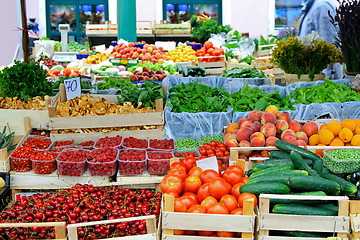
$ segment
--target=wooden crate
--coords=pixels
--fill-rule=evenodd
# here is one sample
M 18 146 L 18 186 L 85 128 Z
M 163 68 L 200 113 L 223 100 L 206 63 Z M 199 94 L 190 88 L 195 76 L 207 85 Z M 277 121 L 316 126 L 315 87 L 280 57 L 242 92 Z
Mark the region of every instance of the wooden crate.
M 174 212 L 174 197 L 169 195 L 165 194 L 164 199 L 164 206 L 162 214 L 162 239 L 165 240 L 209 240 L 214 238 L 212 237 L 191 236 L 179 235 L 174 235 L 173 230 L 218 231 L 238 232 L 242 232 L 242 238 L 220 238 L 225 240 L 247 239 L 249 240 L 254 238 L 255 224 L 254 201 L 255 200 L 251 199 L 245 201 L 243 211 L 243 215 L 234 215 L 212 214 L 184 213 L 178 212 Z
M 271 63 L 271 57 L 270 57 L 266 56 L 268 57 L 262 57 L 256 58 L 256 59 L 251 61 L 251 67 L 255 68 L 259 70 L 263 70 L 275 68 L 274 67 L 273 63 Z
M 290 84 L 298 82 L 310 82 L 315 81 L 324 80 L 325 76 L 326 75 L 322 73 L 320 74 L 315 74 L 313 80 L 311 80 L 307 74 L 302 74 L 299 79 L 297 74 L 285 74 L 285 78 L 287 82 L 287 84 Z
M 270 56 L 272 51 L 272 48 L 277 45 L 275 44 L 271 44 L 269 45 L 260 45 L 258 49 L 259 50 L 254 53 L 255 58 L 256 57 L 261 57 Z M 268 48 L 266 47 L 270 47 L 270 49 L 263 50 L 264 48 Z
M 136 21 L 136 30 L 137 34 L 153 34 L 153 30 L 152 23 L 151 21 Z
M 127 176 L 118 174 L 116 180 L 117 185 L 125 186 L 129 186 L 130 188 L 134 185 L 136 184 L 137 186 L 140 185 L 140 186 L 145 188 L 148 187 L 156 186 L 158 183 L 159 185 L 164 177 L 165 176 L 155 175 L 150 175 L 148 171 L 147 170 L 141 175 Z
M 291 237 L 269 236 L 269 230 L 290 231 L 318 232 L 329 233 L 336 233 L 339 238 L 344 239 L 348 239 L 348 235 L 350 231 L 349 202 L 348 197 L 342 196 L 312 196 L 290 195 L 260 194 L 259 199 L 258 233 L 258 240 L 278 240 L 282 239 L 293 240 L 301 239 L 316 240 L 324 240 L 327 238 L 311 238 Z M 302 215 L 280 214 L 276 214 L 270 213 L 270 199 L 286 199 L 309 200 L 320 200 L 337 201 L 339 207 L 338 216 L 322 216 Z
M 269 79 L 271 80 L 273 85 L 286 86 L 288 85 L 286 79 L 285 80 L 285 75 L 284 73 L 280 73 L 276 74 L 272 73 L 268 75 Z
M 204 67 L 207 75 L 215 75 L 220 76 L 222 73 L 226 68 L 225 56 L 212 56 L 208 57 L 197 57 L 199 67 Z M 204 62 L 204 59 L 209 59 L 212 58 L 221 58 L 222 61 L 220 62 Z
M 41 222 L 39 223 L 0 223 L 0 228 L 23 228 L 42 227 L 55 227 L 55 239 L 60 240 L 65 240 L 67 239 L 66 234 L 66 223 L 64 222 Z
M 89 227 L 97 225 L 110 224 L 117 224 L 123 222 L 135 221 L 140 220 L 146 220 L 146 224 L 147 234 L 143 235 L 139 235 L 123 237 L 111 238 L 105 238 L 107 239 L 111 239 L 138 240 L 158 240 L 158 237 L 156 227 L 156 220 L 154 214 L 149 216 L 135 217 L 119 219 L 108 220 L 96 221 L 91 222 L 74 224 L 70 224 L 67 226 L 68 232 L 68 240 L 78 240 L 77 228 L 80 227 Z
M 191 34 L 191 26 L 189 21 L 187 21 L 187 22 L 179 24 L 170 24 L 166 23 L 154 24 L 154 34 Z
M 108 23 L 108 30 L 107 34 L 118 34 L 118 25 L 116 24 L 112 24 L 112 23 L 110 20 Z
M 351 232 L 352 238 L 355 240 L 359 240 L 360 238 L 360 201 L 358 200 L 350 200 L 350 214 Z
M 109 22 L 107 21 L 106 20 L 105 24 L 90 24 L 90 23 L 88 20 L 86 23 L 86 35 L 91 35 L 104 34 L 108 34 L 109 26 Z

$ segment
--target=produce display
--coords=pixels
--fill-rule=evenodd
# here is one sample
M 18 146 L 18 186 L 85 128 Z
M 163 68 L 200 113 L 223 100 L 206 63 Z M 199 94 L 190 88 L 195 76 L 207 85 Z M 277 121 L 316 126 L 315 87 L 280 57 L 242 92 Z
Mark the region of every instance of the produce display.
M 90 55 L 90 56 L 86 58 L 86 64 L 98 64 L 104 61 L 108 60 L 109 56 L 110 58 L 111 53 L 97 53 L 93 55 Z
M 155 45 L 151 44 L 144 44 L 143 48 L 135 47 L 135 43 L 129 43 L 128 47 L 126 44 L 122 43 L 121 43 L 113 48 L 113 52 L 114 58 L 136 59 L 139 59 L 143 61 L 149 61 L 153 63 L 162 62 L 167 59 L 162 47 L 157 48 Z
M 358 172 L 360 169 L 360 150 L 358 149 L 340 149 L 336 150 L 325 150 L 324 153 L 324 166 L 331 171 L 338 174 L 339 173 L 349 173 Z
M 89 155 L 89 151 L 85 150 L 66 149 L 60 153 L 57 159 L 57 167 L 59 175 L 77 176 L 81 176 L 84 173 L 86 169 L 86 160 L 88 159 Z
M 63 66 L 59 65 L 56 66 L 50 69 L 47 69 L 47 73 L 46 76 L 50 76 L 55 75 L 57 78 L 61 73 L 61 76 L 66 77 L 75 77 L 79 76 L 79 69 L 73 69 L 73 70 L 69 68 L 64 68 Z
M 161 193 L 146 189 L 132 190 L 128 188 L 122 189 L 116 186 L 106 187 L 95 187 L 92 185 L 83 185 L 77 184 L 70 188 L 48 193 L 40 193 L 32 196 L 22 197 L 20 201 L 16 201 L 12 206 L 7 208 L 2 214 L 0 223 L 35 222 L 46 222 L 52 219 L 55 221 L 64 221 L 68 224 L 114 219 L 119 217 L 124 218 L 139 216 L 154 215 L 159 216 L 161 204 Z M 144 221 L 140 220 L 136 222 L 126 222 L 118 224 L 113 224 L 95 225 L 92 227 L 81 227 L 77 229 L 78 236 L 82 238 L 86 237 L 94 239 L 113 238 L 143 234 L 147 233 Z M 2 239 L 13 239 L 19 236 L 25 236 L 37 239 L 44 239 L 55 238 L 54 228 L 38 227 L 35 228 L 0 228 L 0 235 Z M 26 209 L 27 214 L 20 214 L 21 209 Z M 56 204 L 56 209 L 52 206 Z
M 129 148 L 131 149 L 124 149 L 120 150 L 119 155 L 119 173 L 122 175 L 138 175 L 142 174 L 145 170 L 146 169 L 146 165 L 147 155 L 146 150 L 138 149 L 133 149 Z
M 156 63 L 154 64 L 148 61 L 141 63 L 140 62 L 135 66 L 131 66 L 133 67 L 129 68 L 129 72 L 134 73 L 136 70 L 142 72 L 143 68 L 143 67 L 147 67 L 150 72 L 151 70 L 155 72 L 159 70 L 164 71 L 165 71 L 166 74 L 175 74 L 177 71 L 177 65 L 174 63 L 170 61 L 166 61 L 162 63 Z
M 132 89 L 136 89 L 136 85 L 132 83 L 131 82 L 130 80 L 126 79 L 122 79 L 110 77 L 108 77 L 104 79 L 104 82 L 98 82 L 97 85 L 98 90 L 104 90 L 113 88 L 114 89 L 124 89 L 128 88 Z
M 68 77 L 62 77 L 58 80 L 52 83 L 52 89 L 54 90 L 58 90 L 60 86 L 61 83 L 64 83 L 64 80 L 70 78 L 74 78 L 70 76 Z M 87 81 L 81 80 L 80 83 L 81 89 L 91 89 L 93 88 L 91 83 Z
M 99 148 L 92 151 L 87 159 L 91 176 L 110 176 L 114 175 L 116 171 L 117 165 L 116 159 L 118 154 L 118 150 L 115 149 L 110 147 L 101 147 L 103 148 Z
M 216 141 L 212 140 L 208 143 L 205 142 L 200 148 L 199 146 L 199 152 L 201 156 L 211 157 L 216 155 L 218 164 L 221 168 L 221 170 L 225 170 L 228 166 L 229 162 L 229 152 L 226 148 L 225 144 L 223 143 L 221 138 L 221 142 Z
M 0 109 L 17 109 L 36 110 L 45 110 L 46 108 L 46 103 L 43 99 L 43 98 L 38 96 L 36 97 L 30 98 L 25 101 L 16 97 L 10 98 L 12 97 L 6 97 L 4 98 L 0 96 Z
M 229 78 L 266 78 L 266 76 L 263 72 L 259 71 L 255 68 L 249 68 L 241 69 L 237 67 L 236 67 L 229 70 L 224 70 L 222 76 L 222 77 Z
M 190 138 L 187 138 L 183 139 L 179 139 L 175 141 L 175 147 L 178 148 L 196 148 L 200 145 L 199 144 L 196 140 Z
M 0 131 L 0 149 L 5 149 L 5 148 L 9 151 L 15 149 L 16 145 L 12 145 L 15 136 L 15 132 L 11 132 L 9 125 L 5 125 L 2 131 L 1 133 Z
M 184 45 L 176 47 L 175 49 L 170 51 L 166 52 L 167 59 L 176 62 L 190 62 L 194 61 L 195 65 L 196 63 L 197 65 L 196 52 L 191 46 L 187 46 L 185 43 Z
M 172 153 L 173 152 L 159 151 L 148 151 L 147 156 L 148 154 L 148 169 L 150 174 L 161 175 L 167 175 L 165 174 L 169 171 L 170 165 L 170 159 L 174 157 Z
M 219 142 L 219 143 L 223 143 L 224 141 L 224 139 L 222 135 L 215 135 L 213 136 L 208 136 L 200 137 L 199 140 L 199 144 L 202 145 L 205 143 L 209 143 L 213 140 Z
M 196 51 L 196 56 L 199 57 L 199 63 L 202 62 L 220 62 L 224 61 L 224 58 L 222 57 L 224 54 L 224 49 L 220 48 L 214 47 L 212 42 L 208 41 L 207 40 L 204 44 L 204 47 Z
M 159 70 L 153 71 L 155 70 L 148 70 L 150 69 L 146 66 L 138 68 L 136 68 L 137 70 L 136 69 L 130 77 L 129 76 L 130 81 L 143 81 L 147 80 L 158 81 L 162 81 L 167 75 L 165 71 L 163 70 Z
M 205 77 L 206 75 L 206 73 L 205 68 L 197 66 L 189 66 L 183 65 L 178 67 L 179 71 L 179 73 L 183 75 L 185 77 L 190 77 L 188 76 L 195 77 Z

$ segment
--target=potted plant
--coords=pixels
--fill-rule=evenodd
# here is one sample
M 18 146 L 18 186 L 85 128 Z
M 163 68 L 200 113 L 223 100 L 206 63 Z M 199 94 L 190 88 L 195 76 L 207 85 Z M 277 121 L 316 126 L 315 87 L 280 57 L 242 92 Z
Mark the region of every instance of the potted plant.
M 360 24 L 359 26 L 360 18 L 359 12 L 360 10 L 360 2 L 351 0 L 338 0 L 339 6 L 337 7 L 335 16 L 330 18 L 332 23 L 338 31 L 338 36 L 335 37 L 335 45 L 342 51 L 342 55 L 346 65 L 346 74 L 352 78 L 360 73 L 360 54 L 359 50 L 360 44 L 359 40 L 360 34 Z
M 315 32 L 304 37 L 291 37 L 286 40 L 278 41 L 272 53 L 272 62 L 279 66 L 279 67 L 285 71 L 286 78 L 289 83 L 300 81 L 324 80 L 325 75 L 321 73 L 329 64 L 333 64 L 340 61 L 341 51 L 336 48 L 334 44 L 328 43 L 322 40 L 320 36 Z

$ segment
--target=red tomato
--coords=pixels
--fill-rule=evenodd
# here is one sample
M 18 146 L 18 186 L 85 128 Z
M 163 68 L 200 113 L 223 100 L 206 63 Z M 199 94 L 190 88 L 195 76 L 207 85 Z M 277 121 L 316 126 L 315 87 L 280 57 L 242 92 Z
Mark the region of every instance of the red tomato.
M 241 193 L 239 197 L 238 198 L 239 207 L 242 208 L 243 208 L 244 204 L 244 202 L 245 200 L 253 198 L 254 200 L 254 208 L 256 207 L 257 203 L 257 198 L 254 194 L 248 193 Z
M 224 195 L 220 200 L 219 203 L 225 204 L 224 205 L 228 210 L 230 212 L 237 208 L 238 207 L 238 203 L 237 199 L 233 196 L 229 194 Z
M 200 175 L 201 181 L 204 185 L 204 183 L 209 183 L 212 179 L 217 178 L 221 177 L 220 176 L 216 171 L 212 170 L 206 170 Z
M 209 191 L 211 195 L 217 199 L 221 199 L 221 197 L 225 195 L 230 193 L 231 189 L 231 185 L 226 181 L 222 178 L 215 178 L 210 181 L 209 187 Z
M 243 215 L 243 208 L 237 208 L 232 211 L 231 212 L 230 214 L 233 215 Z
M 179 195 L 182 191 L 183 187 L 182 179 L 180 177 L 176 176 L 166 175 L 161 182 L 161 189 L 163 193 L 174 192 L 178 193 Z
M 196 176 L 200 177 L 202 172 L 204 171 L 199 167 L 194 167 L 188 172 L 188 176 Z
M 213 55 L 214 48 L 208 48 L 207 51 L 208 54 Z
M 186 168 L 184 164 L 180 162 L 173 162 L 170 167 L 170 171 L 172 169 L 180 169 L 178 168 L 183 169 L 186 171 Z
M 201 156 L 206 156 L 206 148 L 202 146 L 203 147 L 199 147 L 199 152 Z
M 183 196 L 187 196 L 193 199 L 196 203 L 197 204 L 199 204 L 199 202 L 196 194 L 191 192 L 187 192 L 182 195 Z
M 202 201 L 200 205 L 206 207 L 204 208 L 208 209 L 213 205 L 218 203 L 218 202 L 214 197 L 210 196 L 207 197 Z
M 204 43 L 205 49 L 213 48 L 213 43 L 211 41 L 207 41 Z
M 229 213 L 228 209 L 222 204 L 220 203 L 216 203 L 211 206 L 211 207 L 207 209 L 207 213 L 212 214 L 229 214 Z
M 222 54 L 221 50 L 216 48 L 216 50 L 215 48 L 212 54 L 214 55 L 212 56 L 221 56 Z
M 236 184 L 232 187 L 231 192 L 231 194 L 237 198 L 237 200 L 240 194 L 240 190 L 239 192 L 241 186 L 245 185 L 245 184 L 241 182 Z
M 174 200 L 174 211 L 177 212 L 186 212 L 187 210 L 186 205 L 179 199 L 181 198 L 177 198 L 175 199 Z
M 201 181 L 199 177 L 197 176 L 190 176 L 186 178 L 185 183 L 185 188 L 187 191 L 196 193 L 201 185 Z
M 240 175 L 238 172 L 226 170 L 223 175 L 223 178 L 229 183 L 233 186 L 240 182 L 241 182 L 242 178 L 243 175 Z
M 206 197 L 211 196 L 209 192 L 209 183 L 204 183 L 206 184 L 201 185 L 199 189 L 198 188 L 197 197 L 199 202 L 202 202 Z
M 166 194 L 173 196 L 174 198 L 178 198 L 179 196 L 179 194 L 177 192 L 173 191 L 168 191 Z
M 247 182 L 249 178 L 250 177 L 243 177 L 241 181 L 242 183 L 247 184 Z
M 185 157 L 183 161 L 183 162 L 185 166 L 187 171 L 188 171 L 195 166 L 196 166 L 196 158 L 194 157 Z
M 218 231 L 217 234 L 218 237 L 222 237 L 233 238 L 234 237 L 234 233 L 232 232 L 230 232 Z
M 56 69 L 51 72 L 56 76 L 58 76 L 60 74 L 60 70 L 58 69 Z
M 242 176 L 244 176 L 244 172 L 240 166 L 236 165 L 232 165 L 228 167 L 227 170 L 228 171 L 232 171 L 237 172 Z
M 203 146 L 204 147 L 207 149 L 205 150 L 210 149 L 211 149 L 211 145 L 207 143 L 204 143 Z
M 191 197 L 187 196 L 183 196 L 179 198 L 178 198 L 186 207 L 188 209 L 193 206 L 197 204 L 196 203 Z
M 208 156 L 201 156 L 197 158 L 199 159 L 197 160 L 205 159 L 203 158 L 208 158 Z
M 169 171 L 167 175 L 173 176 L 177 176 L 181 178 L 183 180 L 181 181 L 186 181 L 184 180 L 188 177 L 187 176 L 186 170 L 180 169 L 173 169 L 169 170 Z
M 64 68 L 66 69 L 63 69 L 63 75 L 66 76 L 70 76 L 71 72 L 72 71 L 68 68 Z
M 215 141 L 216 140 L 211 140 L 209 143 L 210 145 L 214 147 L 218 146 L 219 142 Z
M 190 209 L 189 208 L 187 212 L 190 213 L 206 213 L 206 208 L 203 206 L 199 205 L 196 205 L 192 206 Z

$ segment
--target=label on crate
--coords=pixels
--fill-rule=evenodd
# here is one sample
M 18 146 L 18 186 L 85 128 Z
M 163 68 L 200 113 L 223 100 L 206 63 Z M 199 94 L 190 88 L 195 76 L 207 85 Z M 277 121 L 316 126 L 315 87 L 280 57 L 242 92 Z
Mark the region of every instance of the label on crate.
M 219 168 L 218 166 L 217 159 L 215 156 L 211 156 L 213 157 L 206 158 L 196 161 L 196 165 L 202 169 L 204 171 L 210 169 L 208 170 L 213 170 L 217 172 L 218 172 Z
M 81 91 L 80 78 L 78 77 L 76 78 L 72 78 L 64 80 L 64 82 L 66 93 L 67 100 L 68 100 L 72 99 L 76 97 L 80 97 L 81 95 Z

